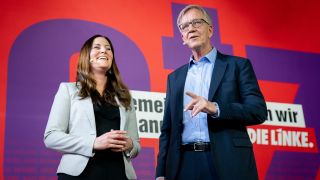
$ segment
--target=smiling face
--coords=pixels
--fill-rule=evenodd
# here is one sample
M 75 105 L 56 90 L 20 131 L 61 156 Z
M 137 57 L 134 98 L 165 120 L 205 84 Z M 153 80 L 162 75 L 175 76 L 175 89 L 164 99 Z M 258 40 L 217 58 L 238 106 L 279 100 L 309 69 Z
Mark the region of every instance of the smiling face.
M 190 48 L 197 51 L 200 50 L 200 51 L 211 48 L 210 42 L 210 38 L 211 38 L 213 34 L 213 27 L 204 21 L 202 21 L 201 25 L 198 27 L 193 27 L 192 23 L 189 23 L 196 20 L 204 20 L 205 18 L 203 14 L 200 10 L 196 9 L 189 9 L 181 18 L 180 24 L 188 24 L 188 26 L 184 32 L 180 29 L 182 37 L 183 42 Z
M 90 52 L 90 64 L 92 72 L 99 72 L 101 71 L 105 73 L 106 72 L 111 68 L 113 59 L 113 53 L 109 42 L 103 37 L 98 37 L 94 39 Z

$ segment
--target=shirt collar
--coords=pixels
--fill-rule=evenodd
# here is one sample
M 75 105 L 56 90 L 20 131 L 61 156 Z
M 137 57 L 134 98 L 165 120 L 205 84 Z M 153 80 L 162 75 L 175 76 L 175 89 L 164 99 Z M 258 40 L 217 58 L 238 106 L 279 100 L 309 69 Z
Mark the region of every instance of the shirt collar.
M 202 57 L 201 58 L 199 61 L 199 62 L 202 61 L 206 61 L 214 64 L 214 63 L 216 59 L 217 53 L 217 49 L 214 47 L 209 53 Z M 193 58 L 193 56 L 190 56 L 188 69 L 194 64 L 196 64 L 196 62 Z

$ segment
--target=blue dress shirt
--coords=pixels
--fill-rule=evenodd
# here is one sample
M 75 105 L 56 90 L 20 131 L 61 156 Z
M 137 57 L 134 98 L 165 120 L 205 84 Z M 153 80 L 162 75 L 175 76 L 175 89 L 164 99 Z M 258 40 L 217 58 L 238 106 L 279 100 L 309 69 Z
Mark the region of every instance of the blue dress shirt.
M 184 91 L 184 101 L 183 103 L 185 108 L 190 102 L 192 98 L 185 94 L 187 91 L 195 93 L 196 95 L 204 97 L 206 99 L 208 99 L 209 89 L 213 70 L 217 54 L 217 51 L 214 47 L 209 53 L 202 57 L 199 61 L 195 61 L 192 56 L 190 57 L 188 71 L 185 84 Z M 207 117 L 207 113 L 200 112 L 196 116 L 192 117 L 191 114 L 191 110 L 183 112 L 183 122 L 184 128 L 182 134 L 182 144 L 185 144 L 195 142 L 210 142 L 208 130 Z

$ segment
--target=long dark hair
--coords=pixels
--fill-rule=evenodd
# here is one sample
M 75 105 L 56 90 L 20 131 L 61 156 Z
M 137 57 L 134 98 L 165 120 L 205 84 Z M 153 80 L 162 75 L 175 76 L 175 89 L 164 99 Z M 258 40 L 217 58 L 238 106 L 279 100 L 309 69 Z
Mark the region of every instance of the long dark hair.
M 122 106 L 124 106 L 127 110 L 130 109 L 131 97 L 128 89 L 121 79 L 119 70 L 116 63 L 114 49 L 111 41 L 108 37 L 100 35 L 94 35 L 86 41 L 83 45 L 81 49 L 77 69 L 77 76 L 76 80 L 77 86 L 80 82 L 81 87 L 79 92 L 79 96 L 83 98 L 90 96 L 92 99 L 93 103 L 101 104 L 102 102 L 106 102 L 111 104 L 117 107 L 117 103 L 114 97 L 117 97 Z M 109 71 L 107 71 L 106 75 L 108 78 L 106 86 L 102 98 L 96 89 L 96 82 L 90 75 L 91 71 L 90 64 L 89 59 L 90 61 L 90 53 L 94 39 L 98 37 L 102 37 L 106 39 L 109 43 L 113 54 L 113 59 L 111 67 Z

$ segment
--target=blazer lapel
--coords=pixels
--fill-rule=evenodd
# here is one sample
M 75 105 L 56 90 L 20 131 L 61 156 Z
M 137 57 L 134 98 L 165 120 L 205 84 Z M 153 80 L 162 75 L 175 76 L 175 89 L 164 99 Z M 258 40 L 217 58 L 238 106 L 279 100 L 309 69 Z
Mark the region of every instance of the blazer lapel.
M 214 69 L 213 69 L 211 81 L 209 91 L 208 100 L 212 100 L 213 97 L 218 87 L 221 82 L 223 76 L 225 72 L 227 65 L 227 64 L 223 59 L 222 54 L 219 52 L 217 52 L 217 56 L 215 62 Z
M 174 92 L 174 95 L 177 95 L 176 100 L 175 102 L 177 103 L 176 106 L 176 112 L 179 112 L 177 118 L 179 121 L 180 119 L 182 124 L 183 114 L 183 108 L 184 110 L 183 103 L 184 90 L 186 78 L 188 70 L 188 64 L 184 66 L 183 65 L 182 69 L 179 70 L 181 71 L 177 71 L 176 78 L 177 76 L 176 80 L 175 78 L 172 80 L 176 81 L 172 83 L 175 84 L 176 84 L 176 88 L 172 88 L 177 92 Z
M 125 108 L 121 105 L 117 97 L 115 97 L 115 99 L 118 105 L 119 105 L 120 119 L 120 130 L 125 130 L 127 129 L 126 124 L 127 124 L 126 121 L 126 112 Z
M 82 102 L 84 110 L 85 110 L 87 114 L 91 125 L 94 130 L 96 129 L 96 125 L 95 120 L 94 112 L 92 100 L 90 97 L 88 97 L 82 100 L 79 100 Z
M 86 113 L 88 117 L 91 127 L 94 131 L 96 131 L 96 127 L 95 118 L 94 112 L 93 105 L 91 97 L 86 97 L 88 98 L 82 99 L 77 94 L 76 98 L 81 104 L 81 105 Z M 81 85 L 77 84 L 79 85 L 75 85 L 77 86 L 77 89 L 75 93 L 78 94 L 80 89 L 81 89 Z

